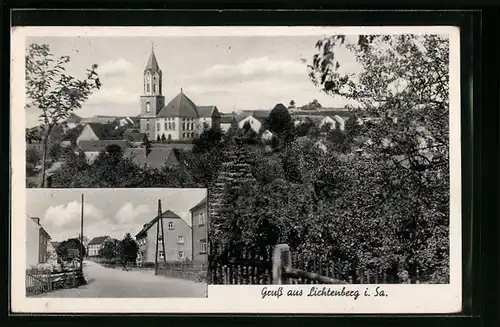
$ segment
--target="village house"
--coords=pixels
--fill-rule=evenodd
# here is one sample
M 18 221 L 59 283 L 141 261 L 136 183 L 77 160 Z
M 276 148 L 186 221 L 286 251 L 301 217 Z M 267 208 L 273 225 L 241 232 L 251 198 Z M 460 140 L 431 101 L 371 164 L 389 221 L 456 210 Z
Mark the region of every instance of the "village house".
M 153 49 L 152 48 L 143 76 L 143 94 L 140 98 L 141 107 L 140 118 L 140 132 L 146 134 L 149 140 L 165 139 L 174 141 L 181 140 L 191 140 L 201 133 L 205 127 L 209 127 L 219 126 L 220 122 L 220 114 L 216 106 L 198 106 L 182 91 L 165 106 L 165 98 L 162 93 L 162 72 L 160 69 Z
M 158 261 L 162 261 L 166 260 L 167 262 L 191 260 L 192 256 L 192 234 L 191 227 L 177 214 L 169 210 L 161 214 L 162 224 L 159 224 L 160 220 L 158 216 L 149 222 L 143 225 L 143 229 L 136 235 L 136 239 L 139 246 L 139 250 L 138 261 L 142 263 L 155 263 L 156 241 L 158 238 Z M 161 230 L 159 235 L 156 230 L 163 224 L 163 239 L 161 239 Z M 165 248 L 165 253 L 163 250 L 162 242 L 164 242 Z
M 26 229 L 26 268 L 42 263 L 46 263 L 48 256 L 48 252 L 47 248 L 51 238 L 50 236 L 40 223 L 40 218 L 36 217 L 31 217 L 27 214 Z
M 84 153 L 86 160 L 90 163 L 92 163 L 102 151 L 106 150 L 107 147 L 113 145 L 119 146 L 124 153 L 129 147 L 129 143 L 124 140 L 81 140 L 78 145 L 78 149 L 77 152 L 80 151 Z
M 84 127 L 77 139 L 76 143 L 79 147 L 80 141 L 88 141 L 111 140 L 118 140 L 122 139 L 122 136 L 118 134 L 115 128 L 116 126 L 110 123 L 106 124 L 98 123 L 87 123 Z
M 135 147 L 139 147 L 145 145 L 148 141 L 147 137 L 145 133 L 141 133 L 137 130 L 133 129 L 128 129 L 124 132 L 123 136 L 123 139 L 129 142 L 129 144 Z
M 190 209 L 192 225 L 192 259 L 194 263 L 198 263 L 207 264 L 208 262 L 208 218 L 207 201 L 206 197 L 191 209 Z
M 105 242 L 110 241 L 112 241 L 112 238 L 108 236 L 100 236 L 98 237 L 94 237 L 88 244 L 88 251 L 87 255 L 90 257 L 95 257 L 99 256 L 99 252 L 104 246 Z
M 127 148 L 124 152 L 124 157 L 129 159 L 138 166 L 142 168 L 147 167 L 161 170 L 164 166 L 171 168 L 178 166 L 180 162 L 175 152 L 175 149 L 171 147 L 143 147 L 139 148 Z

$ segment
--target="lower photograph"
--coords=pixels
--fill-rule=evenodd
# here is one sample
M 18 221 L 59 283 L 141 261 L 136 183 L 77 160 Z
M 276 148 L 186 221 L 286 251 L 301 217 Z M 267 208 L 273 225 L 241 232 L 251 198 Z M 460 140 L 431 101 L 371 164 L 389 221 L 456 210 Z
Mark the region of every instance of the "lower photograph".
M 80 298 L 207 298 L 207 269 L 208 265 L 207 246 L 207 189 L 97 189 L 27 189 L 26 234 L 26 297 Z

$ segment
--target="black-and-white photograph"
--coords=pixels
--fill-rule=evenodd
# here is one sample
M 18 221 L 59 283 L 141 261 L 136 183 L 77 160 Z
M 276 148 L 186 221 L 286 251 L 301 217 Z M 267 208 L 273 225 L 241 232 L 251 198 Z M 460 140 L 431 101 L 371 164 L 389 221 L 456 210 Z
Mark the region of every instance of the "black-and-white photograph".
M 207 200 L 206 189 L 34 189 L 27 192 L 28 205 L 26 219 L 26 293 L 28 297 L 85 298 L 124 298 L 207 297 Z
M 26 285 L 30 297 L 173 297 L 206 296 L 206 285 L 222 295 L 224 285 L 261 285 L 263 297 L 272 297 L 279 284 L 298 288 L 318 284 L 365 289 L 369 285 L 461 285 L 459 269 L 460 251 L 460 163 L 451 164 L 450 158 L 460 161 L 460 108 L 456 35 L 448 28 L 346 28 L 275 28 L 276 32 L 251 27 L 202 29 L 181 28 L 101 30 L 47 32 L 26 36 L 23 45 L 25 60 L 25 150 L 25 178 L 28 224 L 39 233 L 38 249 L 28 246 Z M 54 275 L 50 284 L 43 284 L 48 275 L 46 268 Z M 309 286 L 326 296 L 323 286 Z M 157 236 L 157 226 L 166 236 Z

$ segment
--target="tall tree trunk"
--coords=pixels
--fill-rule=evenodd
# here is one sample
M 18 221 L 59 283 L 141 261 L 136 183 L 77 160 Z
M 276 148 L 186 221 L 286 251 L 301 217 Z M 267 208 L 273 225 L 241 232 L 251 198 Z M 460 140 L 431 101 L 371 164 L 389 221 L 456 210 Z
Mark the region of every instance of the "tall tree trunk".
M 46 187 L 46 169 L 47 159 L 48 145 L 48 141 L 52 128 L 53 127 L 49 127 L 45 136 L 43 140 L 42 157 L 42 179 L 40 187 L 42 188 Z

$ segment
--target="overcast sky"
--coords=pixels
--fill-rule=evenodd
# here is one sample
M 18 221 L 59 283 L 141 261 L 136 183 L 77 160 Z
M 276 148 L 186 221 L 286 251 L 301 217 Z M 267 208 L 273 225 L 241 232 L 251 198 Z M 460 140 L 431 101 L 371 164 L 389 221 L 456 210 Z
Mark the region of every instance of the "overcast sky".
M 223 112 L 245 109 L 271 109 L 278 103 L 288 104 L 292 98 L 299 106 L 316 99 L 324 106 L 343 107 L 347 102 L 341 98 L 335 98 L 320 92 L 309 79 L 306 66 L 301 60 L 302 58 L 310 62 L 315 52 L 315 43 L 322 35 L 307 36 L 220 36 L 202 37 L 198 36 L 180 37 L 28 37 L 27 43 L 48 44 L 55 55 L 70 55 L 71 61 L 67 67 L 70 74 L 81 78 L 92 64 L 98 64 L 102 88 L 91 96 L 77 114 L 86 118 L 95 114 L 110 115 L 136 115 L 140 113 L 139 100 L 143 85 L 143 71 L 147 62 L 153 42 L 157 59 L 163 72 L 163 94 L 166 98 L 166 103 L 180 92 L 180 88 L 198 105 L 215 105 Z M 341 50 L 335 54 L 344 64 L 343 69 L 357 69 L 352 54 Z M 27 126 L 37 125 L 37 109 L 27 112 Z
M 134 237 L 141 230 L 143 225 L 156 217 L 158 210 L 158 200 L 161 199 L 162 211 L 170 210 L 176 213 L 191 226 L 191 219 L 189 210 L 203 199 L 206 195 L 206 189 L 152 189 L 27 189 L 27 214 L 32 217 L 39 217 L 42 225 L 51 236 L 52 241 L 62 241 L 71 237 L 77 237 L 80 232 L 81 210 L 81 195 L 84 194 L 84 235 L 90 238 L 107 235 L 121 240 L 127 232 Z

